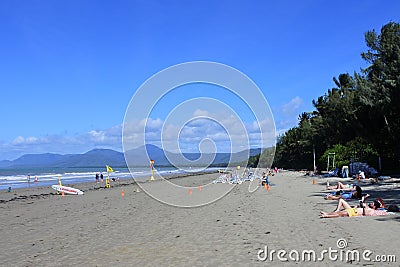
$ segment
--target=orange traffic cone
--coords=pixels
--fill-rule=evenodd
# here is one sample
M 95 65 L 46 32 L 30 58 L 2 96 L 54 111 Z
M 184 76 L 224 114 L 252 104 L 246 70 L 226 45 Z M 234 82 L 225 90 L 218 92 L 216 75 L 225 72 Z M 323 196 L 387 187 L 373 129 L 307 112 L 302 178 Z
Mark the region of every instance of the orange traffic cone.
M 313 178 L 313 185 L 316 185 L 316 180 L 317 179 Z
M 123 189 L 122 188 L 121 195 L 123 198 L 125 194 L 125 193 Z
M 190 194 L 191 196 L 192 192 L 192 189 L 190 188 L 188 192 L 188 194 Z

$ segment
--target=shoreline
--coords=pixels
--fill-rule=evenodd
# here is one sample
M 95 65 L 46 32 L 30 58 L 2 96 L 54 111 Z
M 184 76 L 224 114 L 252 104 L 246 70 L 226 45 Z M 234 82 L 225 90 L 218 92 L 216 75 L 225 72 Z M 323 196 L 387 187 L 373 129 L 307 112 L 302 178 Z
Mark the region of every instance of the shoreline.
M 51 188 L 51 185 L 40 185 L 36 184 L 31 187 L 26 187 L 16 188 L 9 192 L 6 190 L 0 190 L 0 203 L 4 203 L 17 200 L 24 199 L 28 199 L 43 198 L 49 196 L 55 195 L 59 195 L 55 190 Z M 79 189 L 85 193 L 86 192 L 107 189 L 105 186 L 106 185 L 105 178 L 104 181 L 99 183 L 93 182 L 69 183 L 63 183 L 63 185 Z M 160 180 L 160 174 L 155 181 L 150 181 L 150 177 L 144 179 L 144 177 L 135 178 L 128 178 L 122 179 L 115 181 L 110 181 L 110 187 L 113 188 L 126 187 L 124 186 L 136 185 L 139 183 L 156 182 Z M 171 180 L 190 177 L 193 176 L 216 173 L 216 171 L 207 172 L 203 171 L 203 172 L 184 173 L 176 174 L 168 174 L 161 177 L 167 180 Z

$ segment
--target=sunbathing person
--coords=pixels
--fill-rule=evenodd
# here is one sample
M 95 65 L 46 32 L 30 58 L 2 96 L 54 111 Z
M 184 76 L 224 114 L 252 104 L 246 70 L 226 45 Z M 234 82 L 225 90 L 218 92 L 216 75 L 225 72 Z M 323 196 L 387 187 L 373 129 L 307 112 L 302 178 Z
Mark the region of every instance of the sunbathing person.
M 339 199 L 338 205 L 335 211 L 331 212 L 327 212 L 321 211 L 320 213 L 320 217 L 323 218 L 335 218 L 342 217 L 365 216 L 375 216 L 386 215 L 388 214 L 386 210 L 383 210 L 379 209 L 381 205 L 380 202 L 376 201 L 371 202 L 369 205 L 365 205 L 365 203 L 361 202 L 360 205 L 356 206 L 350 206 L 348 202 L 347 202 L 343 199 Z
M 336 190 L 349 191 L 356 190 L 356 184 L 348 184 L 346 185 L 342 183 L 339 180 L 336 186 L 329 186 L 329 182 L 328 180 L 326 189 L 329 190 Z
M 334 193 L 330 193 L 325 195 L 324 198 L 326 200 L 330 200 L 347 199 L 345 200 L 354 199 L 362 199 L 363 195 L 364 197 L 362 190 L 360 186 L 355 186 L 355 190 L 351 191 L 350 192 L 341 190 Z

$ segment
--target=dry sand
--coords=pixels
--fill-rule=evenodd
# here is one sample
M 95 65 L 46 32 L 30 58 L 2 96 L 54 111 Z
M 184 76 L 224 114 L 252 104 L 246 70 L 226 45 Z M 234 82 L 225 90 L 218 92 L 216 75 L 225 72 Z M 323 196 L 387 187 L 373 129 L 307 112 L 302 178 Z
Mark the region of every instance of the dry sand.
M 281 256 L 289 258 L 289 262 L 280 261 L 276 254 L 264 261 L 258 260 L 258 253 L 267 246 L 269 251 L 274 250 L 296 251 L 301 254 L 303 250 L 314 250 L 319 258 L 322 250 L 337 249 L 337 240 L 344 237 L 348 246 L 342 250 L 372 251 L 370 258 L 380 255 L 395 255 L 397 263 L 385 263 L 389 266 L 399 266 L 400 258 L 399 215 L 375 217 L 319 219 L 319 210 L 332 211 L 335 207 L 336 201 L 325 201 L 322 193 L 326 179 L 319 178 L 314 186 L 311 179 L 298 172 L 283 172 L 270 178 L 272 185 L 269 191 L 261 187 L 253 193 L 248 192 L 249 181 L 234 187 L 231 192 L 216 202 L 198 208 L 178 208 L 157 201 L 142 191 L 136 192 L 138 186 L 130 181 L 116 182 L 111 189 L 98 188 L 98 183 L 74 185 L 86 191 L 83 196 L 57 196 L 51 188 L 20 189 L 10 193 L 0 191 L 0 212 L 1 216 L 0 235 L 0 266 L 7 266 L 232 266 L 301 265 L 305 263 L 292 261 L 287 254 Z M 206 187 L 200 191 L 197 186 L 218 178 L 217 173 L 173 179 L 179 185 L 194 186 L 191 194 L 187 193 L 186 199 L 194 198 L 205 192 Z M 367 193 L 383 195 L 383 199 L 389 203 L 397 203 L 400 190 L 397 183 L 366 186 Z M 330 260 L 326 253 L 323 262 L 306 262 L 306 265 L 321 266 L 339 266 L 349 264 L 344 260 Z M 382 263 L 368 262 L 361 259 L 351 265 L 381 265 Z M 149 185 L 159 189 L 160 182 L 155 181 Z M 227 186 L 222 184 L 214 184 L 208 188 Z M 122 189 L 126 195 L 121 196 Z

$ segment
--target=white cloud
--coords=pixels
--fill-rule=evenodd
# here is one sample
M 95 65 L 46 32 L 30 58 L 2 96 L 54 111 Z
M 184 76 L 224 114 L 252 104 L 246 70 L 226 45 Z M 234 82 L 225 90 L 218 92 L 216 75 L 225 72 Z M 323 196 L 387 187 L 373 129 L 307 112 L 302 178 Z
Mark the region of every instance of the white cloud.
M 92 141 L 97 142 L 103 142 L 105 139 L 105 132 L 103 131 L 99 131 L 93 130 L 88 132 L 88 136 L 90 137 Z
M 285 132 L 289 129 L 296 126 L 298 123 L 298 116 L 300 112 L 300 108 L 302 107 L 304 101 L 298 96 L 296 96 L 287 103 L 281 106 L 278 112 L 279 112 L 279 118 L 276 122 L 277 132 L 277 136 L 278 136 Z
M 122 151 L 121 142 L 121 136 L 122 126 L 118 125 L 108 129 L 102 130 L 94 130 L 78 135 L 70 136 L 53 134 L 42 137 L 27 137 L 19 136 L 10 142 L 4 142 L 0 144 L 0 153 L 2 157 L 0 160 L 5 159 L 14 159 L 24 154 L 49 153 L 69 154 L 70 153 L 84 153 L 95 148 L 110 148 L 115 150 Z
M 156 118 L 157 119 L 150 118 L 133 121 L 124 125 L 124 142 L 129 145 L 124 149 L 131 149 L 149 143 L 162 147 L 173 152 L 183 148 L 187 152 L 198 151 L 200 145 L 204 140 L 208 140 L 214 143 L 219 152 L 227 152 L 232 150 L 235 152 L 251 147 L 260 147 L 263 142 L 261 140 L 261 133 L 262 131 L 264 140 L 268 140 L 271 145 L 275 139 L 273 135 L 275 131 L 274 124 L 271 118 L 258 122 L 243 122 L 235 116 L 224 113 L 211 113 L 205 110 L 197 109 L 192 115 L 194 119 L 184 125 L 175 125 L 172 121 L 166 124 L 162 119 Z M 122 124 L 106 129 L 94 129 L 84 133 L 72 136 L 62 135 L 49 135 L 42 137 L 29 137 L 17 136 L 12 142 L 0 144 L 0 148 L 3 158 L 6 154 L 14 157 L 29 153 L 58 153 L 62 154 L 75 153 L 84 153 L 94 148 L 110 148 L 115 150 L 122 151 Z M 211 149 L 215 146 L 209 146 Z
M 291 99 L 291 101 L 290 102 L 283 105 L 282 107 L 282 111 L 285 116 L 291 116 L 295 114 L 298 115 L 297 113 L 299 109 L 303 103 L 303 100 L 298 96 L 294 97 L 296 98 Z
M 158 131 L 162 126 L 164 122 L 161 119 L 157 118 L 158 119 L 146 118 L 148 119 L 144 119 L 140 122 L 139 126 L 144 127 L 142 126 L 146 126 L 146 131 Z
M 203 116 L 207 117 L 211 115 L 210 114 L 208 111 L 197 109 L 193 114 L 194 117 L 198 117 Z
M 25 138 L 21 136 L 18 136 L 13 140 L 11 144 L 13 145 L 20 146 L 28 145 L 37 143 L 43 141 L 45 141 L 45 139 L 41 139 L 34 137 L 29 137 Z

